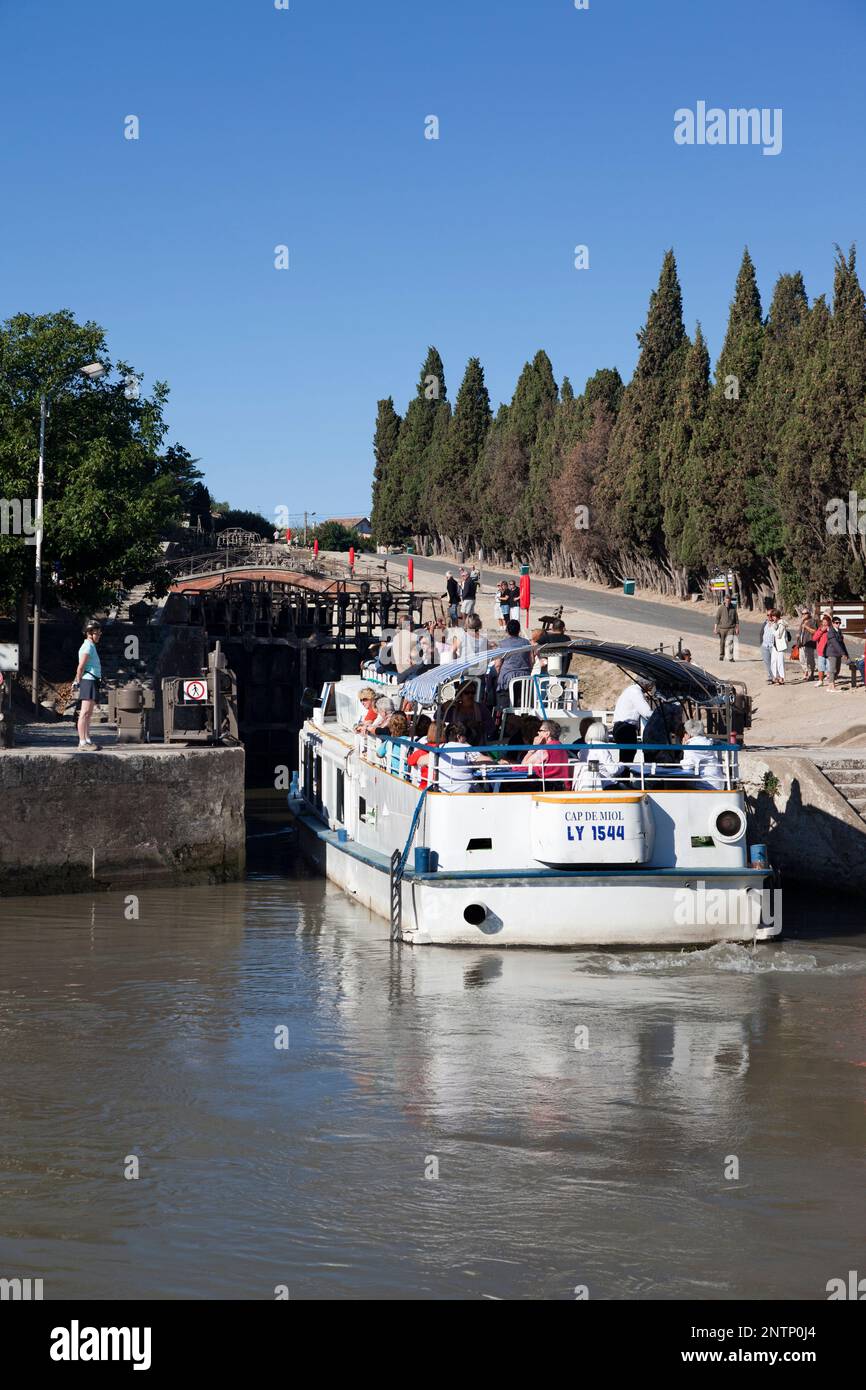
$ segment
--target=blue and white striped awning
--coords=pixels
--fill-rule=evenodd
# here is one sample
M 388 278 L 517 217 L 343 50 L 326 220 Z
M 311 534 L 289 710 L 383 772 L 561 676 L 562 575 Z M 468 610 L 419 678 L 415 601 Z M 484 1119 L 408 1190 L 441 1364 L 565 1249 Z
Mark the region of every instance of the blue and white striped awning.
M 458 661 L 441 664 L 405 682 L 400 689 L 404 697 L 421 704 L 435 703 L 440 687 L 475 667 L 486 669 L 489 657 L 495 655 L 495 648 Z

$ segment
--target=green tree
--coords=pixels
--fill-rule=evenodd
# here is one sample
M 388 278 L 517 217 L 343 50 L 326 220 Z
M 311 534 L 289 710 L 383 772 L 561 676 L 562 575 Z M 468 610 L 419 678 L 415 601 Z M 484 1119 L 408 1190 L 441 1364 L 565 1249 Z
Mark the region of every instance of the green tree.
M 46 474 L 43 525 L 44 600 L 50 605 L 56 598 L 51 574 L 56 564 L 62 566 L 64 600 L 83 611 L 104 604 L 120 585 L 127 587 L 149 574 L 158 559 L 161 530 L 183 515 L 199 475 L 192 458 L 178 445 L 162 451 L 166 427 L 162 416 L 169 390 L 157 381 L 150 396 L 129 399 L 123 383 L 131 368 L 121 361 L 113 377 L 103 330 L 93 322 L 79 324 L 68 310 L 43 315 L 17 314 L 0 325 L 0 497 L 30 500 L 35 506 L 40 393 L 46 391 L 52 397 L 46 432 Z M 34 584 L 34 547 L 15 534 L 0 536 L 0 603 L 18 602 L 22 614 Z M 76 371 L 81 365 L 97 359 L 109 368 L 105 376 L 88 384 Z
M 396 494 L 391 469 L 399 436 L 401 419 L 394 406 L 393 400 L 390 396 L 378 402 L 374 441 L 374 456 L 375 462 L 372 492 L 371 526 L 374 538 L 377 543 L 387 544 L 397 536 L 393 530 L 397 519 L 386 512 L 386 504 L 394 500 Z
M 863 487 L 866 452 L 866 315 L 863 292 L 857 276 L 854 247 L 847 256 L 837 247 L 832 314 L 821 299 L 813 307 L 803 328 L 803 351 L 793 409 L 783 435 L 778 472 L 778 492 L 791 564 L 809 593 L 823 596 L 857 594 L 866 590 L 863 539 L 856 527 L 842 529 L 830 524 L 848 504 L 849 493 Z
M 764 333 L 761 304 L 753 262 L 746 248 L 739 269 L 723 348 L 716 366 L 715 379 L 695 448 L 701 457 L 692 474 L 693 500 L 699 514 L 704 542 L 704 561 L 709 568 L 733 568 L 740 576 L 741 589 L 752 591 L 760 575 L 748 518 L 748 436 L 751 417 L 749 407 L 761 361 Z
M 274 521 L 255 511 L 226 507 L 220 514 L 219 518 L 216 522 L 214 528 L 216 533 L 231 529 L 237 528 L 252 532 L 269 541 L 273 540 Z
M 664 541 L 660 470 L 660 439 L 663 426 L 671 413 L 689 344 L 682 317 L 682 297 L 673 250 L 664 255 L 658 286 L 651 296 L 646 323 L 638 335 L 640 353 L 634 376 L 626 388 L 610 442 L 605 477 L 596 490 L 598 521 L 620 558 L 620 567 L 635 569 L 640 564 L 648 579 L 664 582 Z
M 475 475 L 492 419 L 489 396 L 480 359 L 473 357 L 469 361 L 456 398 L 454 411 L 443 446 L 437 451 L 432 450 L 424 494 L 424 512 L 441 546 L 467 547 L 477 528 L 476 506 L 469 482 Z
M 757 376 L 750 395 L 743 461 L 746 475 L 747 508 L 746 513 L 752 549 L 765 571 L 772 592 L 792 600 L 803 596 L 803 584 L 788 548 L 784 516 L 784 500 L 779 487 L 780 449 L 785 430 L 793 411 L 803 363 L 805 326 L 809 315 L 808 298 L 801 273 L 780 275 L 775 287 L 765 329 L 764 348 Z
M 478 503 L 482 516 L 482 540 L 486 548 L 518 555 L 526 552 L 532 540 L 530 529 L 532 510 L 531 484 L 533 453 L 535 449 L 537 469 L 544 436 L 552 427 L 558 392 L 549 357 L 540 350 L 521 372 L 512 400 L 506 410 L 500 410 L 488 437 L 488 445 L 479 461 L 478 475 Z
M 388 520 L 392 534 L 387 539 L 397 541 L 415 535 L 427 535 L 428 527 L 421 506 L 424 489 L 427 454 L 438 418 L 448 413 L 444 367 L 436 347 L 430 347 L 422 367 L 415 395 L 410 402 L 400 427 L 398 439 L 386 477 L 381 483 L 382 513 Z
M 670 417 L 664 423 L 660 432 L 659 453 L 665 545 L 676 592 L 681 598 L 688 594 L 690 571 L 701 568 L 704 559 L 703 530 L 705 519 L 699 505 L 694 471 L 695 464 L 694 443 L 704 417 L 710 393 L 710 369 L 709 354 L 699 322 L 694 339 L 688 350 Z
M 373 550 L 373 545 L 371 541 L 359 535 L 355 530 L 348 528 L 338 521 L 330 520 L 322 523 L 307 534 L 310 546 L 314 539 L 318 539 L 322 550 L 346 552 L 352 547 L 358 552 Z

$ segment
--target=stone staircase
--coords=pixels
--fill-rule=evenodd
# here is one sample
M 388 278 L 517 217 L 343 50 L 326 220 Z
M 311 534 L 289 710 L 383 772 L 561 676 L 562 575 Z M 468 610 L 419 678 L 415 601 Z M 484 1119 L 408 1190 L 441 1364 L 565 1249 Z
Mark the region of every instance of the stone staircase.
M 823 755 L 817 760 L 820 770 L 825 777 L 847 801 L 852 809 L 866 822 L 866 755 L 847 755 L 841 752 L 832 756 Z

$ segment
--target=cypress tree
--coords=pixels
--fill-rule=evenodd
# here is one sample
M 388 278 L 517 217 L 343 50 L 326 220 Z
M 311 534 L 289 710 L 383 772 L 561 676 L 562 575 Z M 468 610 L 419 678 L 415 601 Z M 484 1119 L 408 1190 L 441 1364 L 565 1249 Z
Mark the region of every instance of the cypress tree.
M 390 470 L 392 465 L 400 430 L 401 420 L 395 409 L 392 396 L 378 402 L 377 416 L 374 437 L 374 456 L 375 462 L 372 491 L 371 526 L 375 542 L 386 544 L 397 537 L 394 528 L 395 518 L 387 514 L 386 501 L 393 496 L 393 488 L 389 486 Z
M 748 497 L 746 465 L 748 426 L 748 406 L 761 362 L 764 332 L 760 299 L 753 262 L 746 248 L 739 268 L 724 345 L 716 367 L 715 380 L 696 447 L 702 459 L 693 469 L 693 500 L 700 518 L 700 529 L 704 539 L 704 561 L 709 568 L 731 567 L 740 574 L 741 587 L 748 591 L 757 579 L 757 566 L 747 513 Z
M 866 312 L 863 292 L 857 277 L 854 247 L 847 257 L 837 248 L 832 315 L 822 300 L 816 302 L 803 329 L 804 348 L 792 415 L 783 435 L 778 477 L 779 491 L 791 563 L 808 592 L 820 597 L 861 593 L 866 585 L 864 566 L 864 539 L 857 531 L 857 519 L 847 516 L 849 493 L 862 485 L 866 452 Z
M 435 347 L 430 347 L 422 367 L 415 395 L 410 402 L 402 422 L 384 490 L 383 503 L 395 529 L 396 536 L 402 538 L 429 533 L 426 519 L 422 514 L 421 501 L 424 489 L 426 457 L 433 435 L 437 417 L 448 411 L 444 370 L 441 358 Z
M 764 572 L 759 577 L 768 580 L 772 593 L 794 598 L 803 597 L 803 583 L 787 545 L 784 518 L 785 500 L 780 491 L 778 479 L 782 438 L 793 409 L 802 365 L 803 329 L 809 313 L 807 293 L 801 273 L 780 275 L 775 287 L 767 320 L 761 362 L 747 408 L 744 454 L 747 499 L 747 518 L 752 548 Z
M 428 471 L 423 509 L 443 547 L 450 542 L 457 548 L 469 548 L 478 531 L 477 507 L 471 490 L 492 418 L 489 396 L 480 359 L 474 357 L 469 359 L 458 394 L 444 445 Z
M 673 250 L 664 255 L 658 286 L 651 296 L 646 323 L 638 335 L 640 353 L 634 376 L 624 392 L 618 417 L 610 442 L 605 477 L 596 489 L 597 518 L 621 558 L 621 566 L 634 568 L 643 557 L 642 568 L 647 577 L 661 579 L 660 561 L 664 550 L 659 463 L 660 432 L 671 411 L 688 346 L 682 315 L 682 298 Z
M 710 368 L 709 355 L 701 327 L 698 322 L 694 339 L 688 349 L 670 419 L 661 428 L 659 450 L 664 536 L 676 593 L 680 597 L 687 597 L 690 571 L 700 566 L 703 552 L 702 537 L 705 520 L 695 498 L 695 487 L 693 443 L 704 417 L 710 392 Z

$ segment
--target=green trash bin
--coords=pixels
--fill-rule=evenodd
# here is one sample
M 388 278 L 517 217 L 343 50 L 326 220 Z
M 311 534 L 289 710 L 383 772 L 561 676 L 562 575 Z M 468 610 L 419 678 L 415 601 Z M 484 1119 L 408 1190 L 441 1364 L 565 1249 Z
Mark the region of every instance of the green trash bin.
M 623 591 L 625 595 L 635 595 L 636 581 L 632 579 L 626 579 L 623 583 Z

